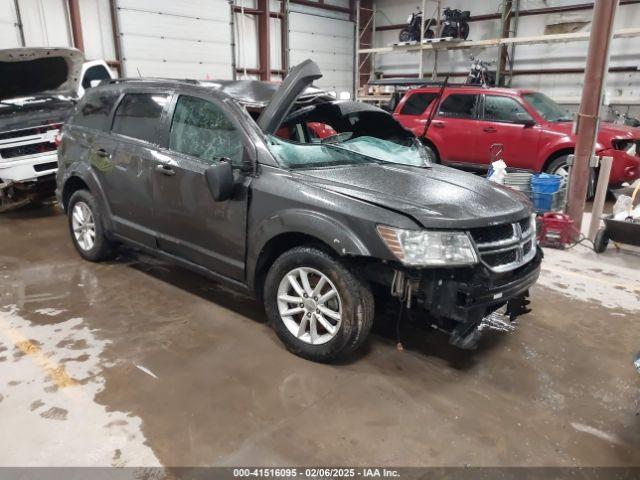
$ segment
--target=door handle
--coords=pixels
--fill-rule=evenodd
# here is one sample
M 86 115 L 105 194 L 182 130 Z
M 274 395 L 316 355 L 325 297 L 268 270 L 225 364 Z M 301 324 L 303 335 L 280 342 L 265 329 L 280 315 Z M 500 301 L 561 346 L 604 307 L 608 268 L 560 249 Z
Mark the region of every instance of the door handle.
M 164 175 L 171 176 L 175 175 L 176 172 L 170 166 L 161 164 L 159 164 L 155 167 L 157 172 L 162 174 Z
M 496 132 L 496 129 L 493 127 L 484 127 L 483 130 L 485 132 L 491 133 Z
M 436 122 L 432 122 L 432 126 L 436 128 L 444 128 L 445 126 L 446 125 L 442 122 L 434 121 Z

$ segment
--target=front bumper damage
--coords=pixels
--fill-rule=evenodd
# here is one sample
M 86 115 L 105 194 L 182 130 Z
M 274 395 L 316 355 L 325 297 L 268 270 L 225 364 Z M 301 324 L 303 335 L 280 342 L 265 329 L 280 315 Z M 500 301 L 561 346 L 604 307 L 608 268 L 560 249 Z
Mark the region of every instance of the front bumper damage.
M 390 283 L 392 296 L 401 298 L 402 308 L 406 307 L 412 318 L 416 318 L 416 311 L 421 311 L 420 317 L 424 319 L 429 326 L 450 335 L 450 343 L 458 347 L 467 349 L 475 348 L 484 330 L 490 329 L 508 332 L 515 328 L 515 320 L 520 316 L 529 312 L 528 305 L 529 290 L 538 279 L 542 257 L 542 252 L 538 246 L 535 257 L 529 262 L 515 270 L 499 274 L 493 272 L 481 265 L 470 268 L 448 268 L 396 271 Z
M 17 208 L 31 202 L 52 197 L 55 191 L 55 175 L 57 171 L 57 152 L 42 154 L 20 159 L 0 162 L 0 213 Z

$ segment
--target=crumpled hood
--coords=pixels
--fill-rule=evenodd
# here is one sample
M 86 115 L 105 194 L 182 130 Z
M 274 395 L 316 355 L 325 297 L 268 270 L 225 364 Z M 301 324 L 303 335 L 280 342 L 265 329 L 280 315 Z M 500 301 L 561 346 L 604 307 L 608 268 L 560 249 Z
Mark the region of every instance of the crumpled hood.
M 4 132 L 13 130 L 57 123 L 65 123 L 73 111 L 75 104 L 71 99 L 64 97 L 55 97 L 51 96 L 39 97 L 28 97 L 5 103 L 0 104 L 0 132 Z
M 75 95 L 77 91 L 82 67 L 85 60 L 84 55 L 81 51 L 71 48 L 41 48 L 26 48 L 0 49 L 0 100 L 22 97 L 26 97 L 41 93 Z
M 295 172 L 300 180 L 328 190 L 408 215 L 425 228 L 444 228 L 463 229 L 511 222 L 519 220 L 531 213 L 531 207 L 526 197 L 508 188 L 495 184 L 475 175 L 438 165 L 428 169 L 401 165 L 384 165 L 372 164 L 361 166 L 350 166 L 342 168 L 313 169 Z

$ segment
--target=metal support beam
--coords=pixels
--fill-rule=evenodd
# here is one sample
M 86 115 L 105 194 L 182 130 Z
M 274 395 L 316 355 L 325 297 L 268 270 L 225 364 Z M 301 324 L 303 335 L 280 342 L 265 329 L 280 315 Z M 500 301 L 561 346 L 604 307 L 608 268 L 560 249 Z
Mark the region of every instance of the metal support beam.
M 569 185 L 567 214 L 573 219 L 578 230 L 581 226 L 590 175 L 590 160 L 594 151 L 594 146 L 598 125 L 604 79 L 606 74 L 614 21 L 618 0 L 595 0 L 582 95 L 580 107 L 577 118 L 577 134 L 574 164 L 571 169 Z
M 84 52 L 84 44 L 82 30 L 80 13 L 79 4 L 79 0 L 68 0 L 69 15 L 73 39 L 74 47 Z
M 267 81 L 271 80 L 270 55 L 270 35 L 269 31 L 270 25 L 270 13 L 269 0 L 257 0 L 257 10 L 258 44 L 260 80 Z
M 600 226 L 602 213 L 603 213 L 605 201 L 608 189 L 610 175 L 613 159 L 612 157 L 602 157 L 600 163 L 600 167 L 597 185 L 593 204 L 591 220 L 589 228 L 588 237 L 591 241 L 593 241 Z
M 116 60 L 118 63 L 117 67 L 118 75 L 123 78 L 124 75 L 124 68 L 122 64 L 121 44 L 120 40 L 119 27 L 119 22 L 117 9 L 116 0 L 109 0 L 110 8 L 111 21 L 113 42 L 114 42 L 114 49 Z
M 14 6 L 16 17 L 16 26 L 18 30 L 19 36 L 20 38 L 21 46 L 26 46 L 23 23 L 22 22 L 21 13 L 18 0 L 14 0 Z

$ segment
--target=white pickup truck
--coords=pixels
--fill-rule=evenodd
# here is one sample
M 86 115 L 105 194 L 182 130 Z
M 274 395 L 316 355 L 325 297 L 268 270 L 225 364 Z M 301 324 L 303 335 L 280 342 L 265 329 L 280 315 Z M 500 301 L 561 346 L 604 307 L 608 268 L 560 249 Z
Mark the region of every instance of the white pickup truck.
M 57 170 L 57 136 L 61 126 L 71 114 L 78 100 L 86 90 L 113 76 L 104 60 L 86 62 L 83 53 L 79 50 L 67 48 L 18 48 L 0 50 L 0 213 L 36 200 L 52 198 L 55 190 L 55 174 Z

